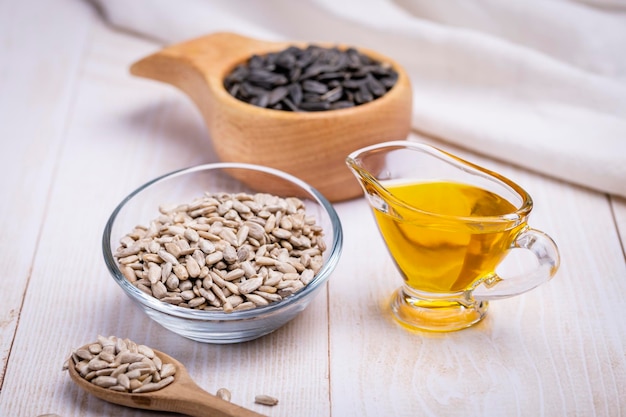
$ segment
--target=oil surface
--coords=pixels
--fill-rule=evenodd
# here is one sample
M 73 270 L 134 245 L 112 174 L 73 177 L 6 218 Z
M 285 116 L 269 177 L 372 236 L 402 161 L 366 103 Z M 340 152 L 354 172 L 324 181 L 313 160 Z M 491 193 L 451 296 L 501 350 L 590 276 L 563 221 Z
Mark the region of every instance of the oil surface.
M 491 224 L 485 227 L 478 222 L 467 222 L 467 218 L 504 215 L 516 212 L 516 207 L 501 197 L 487 190 L 470 185 L 451 182 L 427 182 L 423 183 L 384 184 L 386 189 L 394 196 L 418 212 L 390 203 L 390 214 L 375 209 L 374 213 L 381 233 L 391 254 L 409 286 L 420 291 L 435 293 L 444 293 L 462 291 L 468 288 L 477 280 L 492 274 L 498 264 L 506 254 L 514 237 L 523 224 L 513 227 L 504 220 L 501 227 L 495 227 Z M 464 219 L 447 218 L 443 220 L 429 214 L 464 217 Z

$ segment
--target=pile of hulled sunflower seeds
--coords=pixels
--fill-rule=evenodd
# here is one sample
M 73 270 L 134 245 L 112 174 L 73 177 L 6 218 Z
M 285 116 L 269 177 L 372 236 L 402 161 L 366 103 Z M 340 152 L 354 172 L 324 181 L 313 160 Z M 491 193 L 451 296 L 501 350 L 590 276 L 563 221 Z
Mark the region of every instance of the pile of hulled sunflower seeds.
M 284 198 L 265 193 L 251 194 L 208 193 L 191 202 L 170 207 L 160 206 L 161 215 L 146 225 L 139 225 L 121 239 L 121 245 L 115 254 L 121 271 L 128 281 L 144 292 L 170 304 L 188 308 L 230 312 L 264 306 L 282 299 L 302 289 L 311 282 L 322 266 L 326 246 L 322 229 L 313 216 L 307 215 L 305 205 L 300 199 L 292 197 Z

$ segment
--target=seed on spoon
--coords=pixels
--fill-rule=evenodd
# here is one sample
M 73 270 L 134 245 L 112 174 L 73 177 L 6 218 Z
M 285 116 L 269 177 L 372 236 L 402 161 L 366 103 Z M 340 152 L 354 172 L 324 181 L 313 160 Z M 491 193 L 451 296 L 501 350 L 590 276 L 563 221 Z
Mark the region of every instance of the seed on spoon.
M 190 416 L 205 415 L 218 415 L 224 417 L 268 417 L 264 415 L 224 400 L 203 390 L 192 379 L 184 365 L 174 358 L 165 353 L 154 350 L 155 358 L 159 358 L 161 362 L 145 369 L 146 362 L 138 363 L 142 366 L 136 369 L 137 373 L 143 369 L 152 373 L 142 375 L 136 379 L 130 379 L 108 388 L 104 388 L 91 383 L 88 377 L 79 373 L 75 364 L 77 359 L 73 354 L 67 359 L 65 367 L 74 383 L 87 393 L 105 401 L 127 407 L 156 411 L 183 413 Z M 158 366 L 163 367 L 168 364 L 174 366 L 176 371 L 175 376 L 169 376 L 158 381 L 154 372 Z M 129 349 L 139 351 L 138 346 L 129 346 Z M 128 370 L 132 364 L 122 364 Z M 108 348 L 115 349 L 115 345 L 111 344 Z M 87 374 L 94 374 L 99 371 L 91 371 Z M 112 375 L 118 368 L 110 370 Z M 130 385 L 130 393 L 125 385 Z M 108 344 L 109 338 L 103 338 Z M 88 361 L 83 361 L 86 365 Z
M 127 339 L 122 339 L 115 336 L 104 337 L 98 335 L 98 341 L 90 345 L 91 357 L 87 363 L 85 349 L 79 349 L 72 352 L 71 359 L 64 366 L 64 370 L 68 366 L 74 366 L 81 376 L 95 385 L 117 391 L 138 393 L 155 391 L 163 388 L 173 382 L 176 368 L 173 364 L 165 363 L 161 364 L 161 361 L 148 346 L 137 344 Z M 100 376 L 88 378 L 85 368 L 98 371 Z M 114 356 L 105 346 L 115 346 L 115 352 Z

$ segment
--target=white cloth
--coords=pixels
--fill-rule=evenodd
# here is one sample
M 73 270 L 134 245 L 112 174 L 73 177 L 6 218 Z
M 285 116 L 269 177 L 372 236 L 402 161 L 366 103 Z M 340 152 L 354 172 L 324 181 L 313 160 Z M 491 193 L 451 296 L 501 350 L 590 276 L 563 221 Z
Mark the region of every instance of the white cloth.
M 409 73 L 414 92 L 413 126 L 415 130 L 463 147 L 555 177 L 604 192 L 626 196 L 626 1 L 621 0 L 288 0 L 92 0 L 114 26 L 170 44 L 219 31 L 228 31 L 266 40 L 288 40 L 312 42 L 335 42 L 374 49 L 398 61 Z

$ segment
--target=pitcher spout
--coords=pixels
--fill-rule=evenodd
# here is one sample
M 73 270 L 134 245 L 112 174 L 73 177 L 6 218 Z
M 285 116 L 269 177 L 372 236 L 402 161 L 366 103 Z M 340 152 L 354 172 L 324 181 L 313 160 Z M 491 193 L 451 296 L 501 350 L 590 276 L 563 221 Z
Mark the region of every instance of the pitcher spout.
M 346 158 L 346 163 L 349 168 L 359 183 L 367 200 L 371 207 L 384 213 L 389 213 L 389 205 L 384 197 L 390 194 L 377 178 L 377 170 L 370 171 L 371 167 L 364 166 L 364 160 L 357 155 L 358 151 L 357 151 Z

